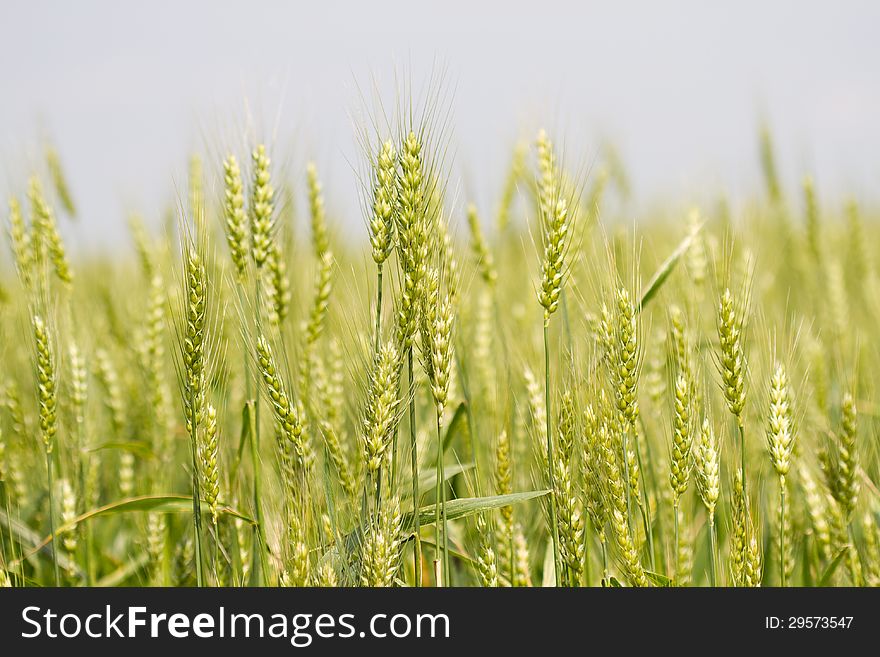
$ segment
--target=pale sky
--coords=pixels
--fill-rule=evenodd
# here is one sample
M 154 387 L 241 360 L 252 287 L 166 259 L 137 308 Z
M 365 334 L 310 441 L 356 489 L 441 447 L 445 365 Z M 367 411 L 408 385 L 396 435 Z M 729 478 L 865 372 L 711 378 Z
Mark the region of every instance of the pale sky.
M 276 135 L 275 151 L 284 153 L 301 191 L 305 159 L 314 159 L 323 175 L 330 211 L 347 226 L 361 228 L 353 166 L 359 156 L 351 114 L 363 106 L 359 89 L 369 94 L 376 77 L 384 90 L 393 88 L 394 73 L 408 72 L 417 87 L 442 66 L 450 93 L 456 189 L 488 210 L 493 204 L 514 138 L 546 125 L 577 162 L 588 165 L 604 137 L 615 141 L 629 170 L 635 196 L 633 215 L 659 197 L 688 201 L 726 190 L 737 196 L 760 186 L 756 141 L 758 118 L 766 115 L 775 133 L 780 162 L 790 187 L 806 173 L 814 174 L 822 197 L 831 200 L 850 192 L 875 201 L 880 168 L 880 2 L 699 2 L 419 1 L 307 2 L 31 1 L 0 6 L 0 193 L 19 192 L 47 137 L 57 145 L 85 224 L 76 228 L 78 245 L 113 243 L 124 236 L 126 212 L 136 209 L 153 220 L 185 179 L 187 156 L 196 148 L 212 159 L 239 142 L 249 111 L 264 136 Z

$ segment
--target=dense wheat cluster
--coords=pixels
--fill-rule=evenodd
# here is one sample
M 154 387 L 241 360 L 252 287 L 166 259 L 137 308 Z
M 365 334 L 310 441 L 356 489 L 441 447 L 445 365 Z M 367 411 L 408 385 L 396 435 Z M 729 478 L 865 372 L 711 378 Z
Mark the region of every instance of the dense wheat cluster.
M 766 186 L 751 197 L 669 207 L 634 219 L 626 213 L 627 173 L 610 150 L 585 172 L 568 164 L 593 159 L 559 149 L 563 137 L 542 131 L 514 148 L 494 203 L 482 206 L 459 194 L 445 156 L 448 146 L 439 114 L 426 111 L 424 120 L 392 119 L 387 130 L 364 129 L 360 221 L 334 214 L 334 189 L 322 185 L 319 167 L 303 162 L 295 178 L 276 165 L 272 145 L 253 142 L 244 153 L 218 143 L 192 159 L 187 191 L 165 223 L 131 218 L 131 256 L 85 257 L 67 250 L 62 236 L 85 230 L 54 149 L 25 185 L 10 190 L 0 311 L 0 585 L 427 586 L 647 586 L 874 585 L 880 583 L 876 373 L 880 367 L 877 223 L 853 201 L 840 208 L 822 202 L 820 186 L 807 178 L 800 190 L 782 188 L 766 130 L 759 144 Z

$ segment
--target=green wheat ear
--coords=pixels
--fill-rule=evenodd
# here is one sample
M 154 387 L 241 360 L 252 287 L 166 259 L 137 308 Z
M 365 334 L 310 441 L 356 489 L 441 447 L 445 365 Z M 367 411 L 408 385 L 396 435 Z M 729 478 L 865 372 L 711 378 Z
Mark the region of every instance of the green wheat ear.
M 563 583 L 568 586 L 581 586 L 584 568 L 584 528 L 582 496 L 578 490 L 576 480 L 577 473 L 573 451 L 575 442 L 580 430 L 575 412 L 573 395 L 567 391 L 561 400 L 557 421 L 559 441 L 559 450 L 558 457 L 555 461 L 555 480 L 558 492 L 557 501 L 557 514 L 559 525 L 560 547 L 560 557 L 567 575 Z
M 398 390 L 400 371 L 399 361 L 400 357 L 394 342 L 387 342 L 381 349 L 376 358 L 370 380 L 363 425 L 363 440 L 364 456 L 367 472 L 372 476 L 389 463 L 391 442 L 396 429 L 399 403 Z
M 263 267 L 269 256 L 273 226 L 274 202 L 274 190 L 271 183 L 270 174 L 270 161 L 267 155 L 265 146 L 261 144 L 256 147 L 252 153 L 253 177 L 250 211 L 251 217 L 251 236 L 252 256 L 258 271 Z
M 58 422 L 57 372 L 51 331 L 42 317 L 36 313 L 31 319 L 35 347 L 37 382 L 37 398 L 39 406 L 39 425 L 46 458 L 49 517 L 50 532 L 55 533 L 55 525 L 53 463 L 53 451 L 55 447 Z M 55 586 L 60 586 L 59 562 L 57 546 L 53 545 L 52 549 Z
M 49 146 L 46 150 L 46 160 L 50 176 L 59 201 L 67 214 L 71 217 L 76 217 L 77 211 L 58 153 L 53 147 Z
M 544 321 L 549 322 L 550 317 L 558 308 L 559 300 L 567 274 L 565 267 L 564 257 L 568 246 L 569 225 L 567 201 L 563 198 L 558 198 L 552 206 L 542 211 L 544 222 L 544 258 L 542 264 L 542 274 L 539 301 L 544 310 Z
M 784 485 L 784 480 L 790 469 L 792 452 L 794 447 L 794 429 L 789 386 L 787 377 L 784 367 L 776 362 L 770 383 L 770 408 L 767 433 L 768 447 L 774 469 Z
M 670 458 L 670 483 L 673 494 L 674 504 L 677 508 L 680 499 L 687 489 L 691 466 L 691 453 L 693 442 L 693 415 L 691 407 L 692 402 L 689 383 L 683 375 L 679 374 L 676 379 L 674 389 L 674 407 L 672 452 Z
M 329 249 L 329 236 L 322 187 L 315 164 L 310 162 L 307 166 L 307 178 L 309 205 L 312 223 L 312 236 L 314 252 L 318 258 L 322 258 Z
M 399 170 L 397 182 L 398 211 L 395 215 L 397 219 L 398 254 L 403 280 L 398 313 L 398 330 L 406 348 L 410 347 L 418 327 L 418 313 L 422 298 L 423 282 L 427 273 L 429 244 L 425 200 L 425 184 L 422 157 L 422 143 L 412 130 L 407 136 L 398 154 Z
M 326 250 L 321 256 L 319 266 L 314 285 L 314 292 L 312 304 L 308 320 L 305 326 L 306 344 L 310 346 L 316 343 L 324 328 L 332 289 L 333 273 L 335 261 L 332 252 Z
M 741 319 L 738 315 L 733 296 L 728 288 L 724 290 L 719 303 L 718 318 L 718 332 L 720 343 L 720 363 L 723 385 L 723 394 L 729 410 L 735 417 L 739 426 L 743 427 L 743 411 L 745 404 L 745 387 L 747 364 L 743 346 L 742 327 Z
M 246 274 L 248 245 L 249 239 L 247 217 L 244 206 L 243 184 L 239 165 L 234 155 L 230 155 L 223 161 L 224 177 L 224 211 L 226 235 L 231 257 L 239 280 L 243 280 Z
M 402 537 L 401 532 L 402 517 L 399 504 L 395 497 L 384 505 L 375 522 L 370 524 L 365 533 L 362 546 L 360 582 L 362 586 L 375 587 L 393 587 L 395 575 L 399 567 Z
M 634 542 L 627 518 L 628 512 L 626 485 L 618 464 L 618 460 L 609 428 L 604 424 L 599 428 L 598 437 L 605 477 L 606 495 L 609 502 L 610 512 L 609 518 L 626 576 L 631 585 L 642 587 L 649 585 Z
M 287 267 L 284 254 L 276 238 L 272 241 L 266 266 L 267 284 L 270 302 L 270 321 L 277 326 L 288 316 L 291 299 L 291 286 L 287 271 Z
M 791 557 L 791 546 L 786 544 L 786 538 L 791 529 L 790 507 L 786 506 L 787 490 L 786 477 L 789 473 L 794 443 L 794 429 L 788 380 L 784 367 L 776 362 L 770 382 L 770 410 L 768 419 L 767 440 L 772 464 L 778 476 L 779 488 L 779 511 L 778 518 L 780 581 L 782 586 L 786 586 L 786 580 L 792 570 Z
M 821 231 L 819 211 L 819 205 L 814 184 L 812 178 L 808 176 L 804 179 L 803 186 L 805 213 L 806 236 L 808 251 L 816 263 L 821 263 L 822 259 L 821 237 Z
M 772 203 L 776 204 L 780 202 L 782 195 L 771 132 L 766 123 L 761 126 L 759 137 L 759 141 L 761 161 L 767 193 Z
M 694 464 L 698 489 L 701 499 L 711 518 L 713 518 L 720 495 L 720 467 L 717 441 L 710 421 L 708 417 L 703 420 L 697 441 L 694 447 Z
M 474 255 L 480 269 L 480 273 L 485 283 L 490 287 L 494 287 L 498 277 L 493 256 L 480 225 L 480 221 L 475 204 L 469 204 L 467 208 L 467 217 L 471 235 L 471 244 Z
M 600 421 L 592 405 L 588 403 L 583 414 L 584 431 L 581 446 L 580 466 L 581 470 L 581 480 L 585 488 L 584 493 L 585 501 L 584 505 L 592 524 L 593 529 L 597 534 L 603 548 L 606 541 L 605 529 L 607 524 L 608 510 L 607 502 L 603 490 L 604 475 L 603 470 L 603 446 L 600 440 Z
M 381 146 L 374 168 L 375 183 L 373 193 L 372 214 L 369 222 L 372 256 L 377 265 L 383 264 L 390 254 L 394 246 L 394 217 L 397 206 L 397 157 L 393 141 L 388 139 Z
M 614 351 L 616 355 L 615 370 L 615 378 L 618 410 L 626 420 L 631 428 L 635 428 L 639 412 L 637 396 L 638 369 L 639 363 L 639 351 L 637 321 L 635 306 L 626 288 L 620 287 L 616 295 L 617 318 L 614 338 L 615 342 Z
M 431 389 L 437 411 L 438 416 L 442 416 L 448 403 L 448 397 L 453 361 L 453 338 L 452 334 L 454 317 L 451 294 L 447 292 L 442 297 L 439 290 L 435 285 L 425 297 L 426 310 L 423 316 L 431 318 L 422 330 L 427 333 L 429 348 L 428 358 L 430 362 L 429 375 L 431 382 Z M 427 312 L 428 308 L 437 309 L 432 312 Z
M 18 199 L 14 197 L 9 197 L 9 228 L 12 251 L 18 275 L 21 282 L 26 289 L 30 289 L 33 275 L 34 255 L 31 236 L 24 219 Z
M 282 452 L 296 467 L 307 469 L 313 464 L 314 455 L 303 426 L 302 414 L 287 393 L 288 387 L 280 376 L 273 353 L 265 336 L 259 336 L 256 343 L 257 362 L 262 380 L 277 423 L 280 428 L 282 440 L 281 445 Z
M 73 275 L 63 242 L 58 230 L 54 213 L 43 195 L 42 188 L 37 178 L 33 177 L 29 180 L 28 191 L 28 198 L 31 204 L 33 237 L 32 242 L 36 256 L 37 263 L 41 265 L 47 254 L 58 279 L 68 286 L 73 283 Z
M 75 555 L 78 543 L 77 528 L 76 517 L 77 519 L 77 500 L 75 492 L 70 482 L 67 478 L 63 478 L 59 482 L 61 505 L 61 518 L 62 522 L 67 528 L 64 532 L 62 540 L 62 548 L 70 555 Z
M 480 539 L 480 545 L 477 560 L 477 568 L 481 585 L 485 587 L 495 588 L 499 586 L 499 580 L 495 552 L 491 544 L 491 537 L 484 514 L 478 514 L 476 530 Z
M 32 327 L 36 348 L 37 394 L 39 405 L 39 419 L 40 433 L 46 452 L 51 453 L 55 446 L 55 439 L 57 432 L 57 374 L 54 351 L 50 335 L 50 330 L 40 315 L 34 315 L 32 319 Z
M 528 144 L 524 142 L 519 142 L 514 149 L 505 179 L 496 217 L 496 225 L 499 232 L 503 233 L 507 231 L 511 221 L 511 214 L 516 196 L 517 187 L 520 182 L 526 167 L 526 162 L 528 151 Z
M 206 406 L 205 423 L 205 430 L 201 438 L 201 443 L 199 447 L 199 454 L 201 461 L 201 471 L 205 500 L 211 513 L 212 523 L 217 526 L 219 515 L 218 505 L 220 494 L 219 461 L 219 441 L 217 419 L 217 411 L 209 402 Z
M 185 315 L 183 349 L 184 379 L 184 403 L 187 413 L 187 429 L 194 444 L 198 444 L 198 433 L 205 413 L 206 357 L 207 305 L 207 274 L 202 258 L 194 246 L 190 245 L 186 251 L 185 274 Z
M 840 429 L 837 433 L 837 461 L 832 470 L 836 477 L 831 482 L 830 489 L 847 519 L 851 516 L 856 506 L 860 489 L 860 483 L 857 473 L 859 466 L 859 458 L 857 441 L 858 429 L 858 414 L 852 393 L 846 392 L 841 403 L 841 414 Z

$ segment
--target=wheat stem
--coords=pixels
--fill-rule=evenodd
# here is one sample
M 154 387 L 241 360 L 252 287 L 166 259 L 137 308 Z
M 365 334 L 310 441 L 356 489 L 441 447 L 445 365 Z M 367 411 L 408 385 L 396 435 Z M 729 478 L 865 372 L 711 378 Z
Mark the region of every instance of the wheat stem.
M 780 516 L 779 539 L 779 554 L 780 582 L 781 587 L 786 587 L 786 564 L 785 541 L 785 503 L 786 499 L 785 488 L 785 479 L 782 475 L 779 482 L 780 486 Z
M 746 479 L 745 472 L 746 456 L 745 433 L 742 422 L 737 422 L 740 443 L 740 471 L 742 482 L 742 493 L 745 505 L 746 514 L 748 514 L 749 500 L 748 500 Z
M 604 540 L 600 540 L 602 556 L 603 572 L 603 583 L 607 584 L 609 579 L 608 560 L 607 542 Z
M 642 489 L 642 494 L 643 502 L 641 510 L 652 570 L 655 568 L 655 555 L 653 535 L 653 525 L 651 516 L 649 499 L 646 487 L 643 482 Z M 634 439 L 637 462 L 640 472 L 645 472 L 643 467 L 640 446 L 638 438 L 638 432 L 634 430 Z M 654 468 L 649 469 L 653 480 L 654 478 Z M 646 440 L 645 442 L 647 446 L 650 441 Z
M 46 451 L 47 474 L 48 494 L 50 535 L 54 537 L 55 533 L 54 500 L 53 462 L 52 451 Z M 54 578 L 54 584 L 56 587 L 60 586 L 60 574 L 57 555 L 57 541 L 52 540 L 52 555 Z
M 558 588 L 560 582 L 559 540 L 557 519 L 556 496 L 554 469 L 554 456 L 551 426 L 551 412 L 547 408 L 546 419 L 547 461 L 548 485 L 550 492 L 550 522 L 552 529 L 553 550 L 555 570 L 555 584 Z M 544 322 L 543 331 L 545 370 L 545 399 L 548 406 L 550 402 L 550 367 L 549 344 L 549 317 Z
M 437 429 L 436 485 L 435 490 L 435 564 L 441 563 L 444 565 L 440 567 L 435 565 L 435 571 L 438 575 L 435 583 L 438 587 L 444 585 L 446 577 L 445 561 L 442 548 L 444 544 L 441 541 L 441 506 L 443 503 L 441 497 L 443 489 L 443 471 L 442 460 L 443 456 L 442 441 L 442 430 L 440 414 L 438 412 L 436 425 Z M 445 522 L 442 530 L 445 535 Z
M 192 487 L 194 542 L 197 586 L 203 587 L 204 583 L 201 542 L 202 537 L 200 501 L 199 467 L 195 435 L 198 425 L 197 418 L 198 412 L 195 392 L 191 387 L 190 392 L 190 418 L 193 434 L 190 441 L 191 445 L 192 465 Z
M 626 507 L 626 515 L 627 525 L 631 536 L 633 532 L 631 502 L 632 497 L 631 488 L 631 475 L 628 456 L 628 428 L 624 428 L 621 437 L 621 455 L 624 472 L 623 475 L 625 485 Z
M 713 588 L 717 586 L 716 577 L 716 551 L 717 553 L 716 543 L 717 543 L 714 513 L 710 513 L 709 518 L 709 548 L 710 584 Z
M 250 446 L 254 480 L 253 485 L 254 504 L 257 524 L 255 537 L 259 544 L 257 550 L 259 557 L 259 574 L 261 585 L 267 585 L 266 552 L 268 548 L 265 531 L 265 523 L 262 502 L 263 497 L 261 487 L 262 476 L 261 472 L 260 447 L 260 394 L 253 394 L 253 412 L 254 420 L 252 426 Z M 255 275 L 255 335 L 261 335 L 261 289 L 259 275 Z
M 414 575 L 416 587 L 422 587 L 421 548 L 420 521 L 418 510 L 420 502 L 419 477 L 419 467 L 417 443 L 415 420 L 415 388 L 412 345 L 407 350 L 407 360 L 409 395 L 409 424 L 411 455 L 412 483 L 412 492 L 414 516 Z

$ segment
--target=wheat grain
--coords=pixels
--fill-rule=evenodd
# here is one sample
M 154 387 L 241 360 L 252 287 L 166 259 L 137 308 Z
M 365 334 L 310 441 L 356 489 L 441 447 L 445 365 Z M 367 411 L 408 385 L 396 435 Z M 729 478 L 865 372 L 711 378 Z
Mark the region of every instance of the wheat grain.
M 223 204 L 227 242 L 238 279 L 242 281 L 246 275 L 248 242 L 249 239 L 247 217 L 244 206 L 243 186 L 240 168 L 237 160 L 234 155 L 230 155 L 223 161 L 224 177 L 224 204 Z
M 401 518 L 398 501 L 391 499 L 382 509 L 378 515 L 375 523 L 369 526 L 363 539 L 362 552 L 362 560 L 360 580 L 363 586 L 378 587 L 386 587 L 393 586 L 396 573 L 399 566 L 400 552 L 400 530 Z
M 272 240 L 274 204 L 274 190 L 271 183 L 270 174 L 270 161 L 266 153 L 265 146 L 261 144 L 256 147 L 252 153 L 253 169 L 253 178 L 250 209 L 251 219 L 251 233 L 252 255 L 258 272 L 262 269 L 268 258 Z
M 471 247 L 476 261 L 480 269 L 480 273 L 484 281 L 488 286 L 493 287 L 497 281 L 498 274 L 494 262 L 494 258 L 481 229 L 480 221 L 475 204 L 469 204 L 467 208 L 467 216 L 471 237 Z
M 44 198 L 41 186 L 37 178 L 33 177 L 29 180 L 28 195 L 32 210 L 32 227 L 35 234 L 31 242 L 35 244 L 38 263 L 42 263 L 45 254 L 47 254 L 58 279 L 68 285 L 72 284 L 73 275 L 63 242 L 58 231 L 54 213 Z
M 313 249 L 318 258 L 323 258 L 325 253 L 329 251 L 329 237 L 322 187 L 315 164 L 310 162 L 307 166 L 307 180 Z
M 382 347 L 376 358 L 371 376 L 364 417 L 363 446 L 366 467 L 371 476 L 375 477 L 380 469 L 389 464 L 391 441 L 396 428 L 399 407 L 398 388 L 400 368 L 399 363 L 399 354 L 393 342 L 389 342 Z

